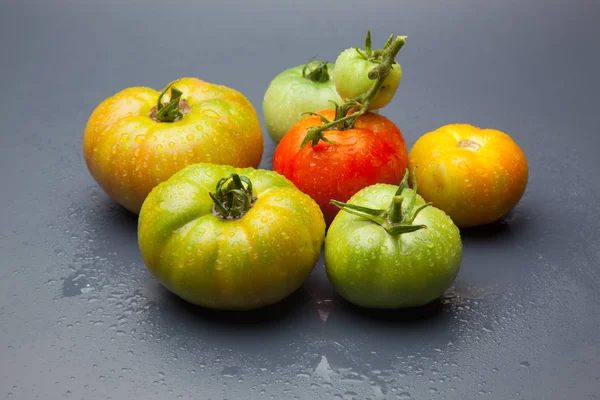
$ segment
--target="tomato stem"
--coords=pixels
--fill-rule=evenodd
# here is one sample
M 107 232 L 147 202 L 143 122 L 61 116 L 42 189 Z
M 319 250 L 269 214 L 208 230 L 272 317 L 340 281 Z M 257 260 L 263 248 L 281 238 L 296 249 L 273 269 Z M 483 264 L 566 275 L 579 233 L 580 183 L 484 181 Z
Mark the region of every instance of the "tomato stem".
M 303 77 L 313 82 L 318 83 L 327 83 L 330 79 L 327 66 L 329 62 L 323 61 L 313 61 L 314 57 L 303 66 L 302 73 Z
M 373 51 L 371 48 L 371 38 L 369 29 L 365 43 L 365 54 L 357 49 L 365 58 L 373 59 L 376 55 L 379 64 L 369 72 L 369 79 L 374 81 L 368 90 L 360 96 L 350 100 L 336 108 L 336 112 L 340 109 L 343 113 L 341 117 L 336 113 L 336 120 L 311 128 L 308 132 L 300 147 L 302 148 L 311 141 L 313 147 L 321 140 L 327 142 L 323 132 L 330 129 L 344 130 L 353 128 L 356 121 L 359 117 L 367 112 L 372 100 L 380 88 L 395 63 L 395 58 L 400 50 L 405 44 L 406 36 L 398 36 L 392 41 L 393 33 L 390 37 L 383 48 Z M 349 111 L 353 111 L 352 113 L 348 115 Z
M 183 117 L 182 109 L 184 108 L 181 100 L 182 92 L 176 88 L 171 85 L 170 85 L 165 88 L 158 98 L 155 117 L 157 121 L 162 122 L 174 122 L 178 120 Z M 169 88 L 171 89 L 171 96 L 170 100 L 167 104 L 163 104 L 162 101 L 163 98 Z
M 342 210 L 351 214 L 370 220 L 384 228 L 390 235 L 395 235 L 412 232 L 427 228 L 426 225 L 414 225 L 413 223 L 417 215 L 425 208 L 431 205 L 431 203 L 427 203 L 420 206 L 415 210 L 415 205 L 417 196 L 416 187 L 416 177 L 413 181 L 413 190 L 407 205 L 403 210 L 404 196 L 407 193 L 403 193 L 408 181 L 408 169 L 406 169 L 404 177 L 397 190 L 388 209 L 375 209 L 337 201 L 331 199 L 331 203 Z
M 249 178 L 245 176 L 240 176 L 235 173 L 226 178 L 222 178 L 217 184 L 215 193 L 208 193 L 213 201 L 213 214 L 223 219 L 237 219 L 242 217 L 252 206 L 256 199 L 252 194 L 252 184 Z

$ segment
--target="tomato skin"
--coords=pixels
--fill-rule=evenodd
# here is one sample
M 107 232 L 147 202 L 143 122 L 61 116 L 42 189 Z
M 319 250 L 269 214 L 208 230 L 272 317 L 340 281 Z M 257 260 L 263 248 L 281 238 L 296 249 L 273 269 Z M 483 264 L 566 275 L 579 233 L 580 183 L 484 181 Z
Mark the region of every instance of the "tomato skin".
M 407 148 L 403 137 L 398 127 L 385 117 L 369 112 L 358 118 L 353 129 L 341 131 L 337 130 L 325 130 L 324 136 L 337 144 L 332 144 L 321 141 L 314 146 L 310 143 L 300 150 L 300 146 L 310 128 L 314 126 L 322 126 L 323 123 L 318 116 L 309 116 L 295 124 L 278 145 L 274 153 L 273 169 L 286 177 L 296 185 L 299 189 L 313 198 L 321 208 L 327 224 L 331 222 L 340 209 L 329 203 L 332 199 L 344 202 L 361 189 L 375 183 L 400 183 L 408 163 Z M 333 121 L 335 112 L 331 110 L 323 110 L 318 113 Z
M 528 178 L 528 166 L 526 156 L 509 135 L 495 129 L 483 129 L 467 124 L 450 124 L 441 127 L 420 137 L 412 148 L 409 157 L 411 173 L 416 166 L 416 176 L 420 194 L 428 201 L 448 213 L 458 227 L 471 227 L 491 223 L 500 219 L 516 206 L 526 189 Z
M 258 167 L 263 154 L 263 139 L 257 114 L 250 102 L 240 93 L 230 88 L 205 82 L 195 78 L 182 78 L 171 83 L 184 93 L 182 97 L 187 101 L 190 110 L 180 120 L 173 122 L 157 122 L 148 115 L 156 105 L 160 92 L 144 87 L 127 88 L 104 100 L 93 111 L 86 125 L 83 137 L 83 154 L 90 173 L 108 195 L 127 209 L 137 214 L 145 198 L 152 188 L 189 164 L 204 162 L 232 165 L 238 167 Z M 167 102 L 171 96 L 168 91 L 164 98 Z
M 332 78 L 335 73 L 335 66 L 328 62 L 327 69 L 330 79 L 326 82 L 314 82 L 302 75 L 303 65 L 296 66 L 281 72 L 271 81 L 264 95 L 262 107 L 266 130 L 274 143 L 278 143 L 294 124 L 304 117 L 303 113 L 310 112 L 315 112 L 325 109 L 334 109 L 333 101 L 339 104 L 343 102 L 336 90 Z
M 336 61 L 336 73 L 334 78 L 335 86 L 337 91 L 343 99 L 352 99 L 357 97 L 368 91 L 374 81 L 368 78 L 368 73 L 379 64 L 363 58 L 356 50 L 356 48 L 349 48 L 340 53 Z M 386 77 L 381 86 L 373 98 L 368 110 L 376 110 L 385 106 L 391 101 L 396 92 L 402 77 L 402 71 L 400 63 L 395 63 Z
M 423 224 L 428 227 L 414 232 L 391 235 L 381 226 L 367 219 L 343 211 L 338 214 L 328 229 L 325 241 L 325 264 L 328 278 L 341 296 L 350 302 L 359 306 L 369 308 L 399 308 L 423 306 L 440 297 L 455 279 L 459 271 L 462 258 L 462 244 L 459 230 L 444 212 L 436 208 L 429 206 L 422 210 L 414 220 L 415 225 Z M 376 184 L 363 189 L 349 199 L 350 204 L 379 209 L 387 209 L 398 187 L 386 184 Z M 401 195 L 408 200 L 415 193 L 410 189 L 404 189 Z M 422 197 L 417 195 L 416 206 L 426 203 Z M 408 201 L 404 201 L 402 207 L 405 213 Z
M 319 257 L 325 234 L 325 224 L 319 208 L 310 197 L 301 192 L 289 181 L 275 172 L 250 168 L 238 169 L 230 166 L 200 163 L 186 167 L 153 189 L 143 204 L 139 217 L 138 232 L 139 247 L 147 269 L 171 291 L 191 303 L 209 308 L 237 310 L 253 309 L 278 302 L 300 287 L 313 268 Z M 225 220 L 213 214 L 209 190 L 214 191 L 219 180 L 234 172 L 246 176 L 252 181 L 255 203 L 241 218 Z

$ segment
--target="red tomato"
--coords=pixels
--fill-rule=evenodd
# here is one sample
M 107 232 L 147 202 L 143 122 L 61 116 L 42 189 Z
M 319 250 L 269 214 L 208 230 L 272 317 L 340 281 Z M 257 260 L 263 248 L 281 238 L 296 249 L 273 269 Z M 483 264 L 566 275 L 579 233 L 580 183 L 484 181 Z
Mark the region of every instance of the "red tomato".
M 329 203 L 332 199 L 344 202 L 361 189 L 376 183 L 399 184 L 408 165 L 408 158 L 406 144 L 399 128 L 384 116 L 368 112 L 358 118 L 353 128 L 345 130 L 325 130 L 324 137 L 334 143 L 328 143 L 322 140 L 313 146 L 310 142 L 301 148 L 302 143 L 311 127 L 322 126 L 323 122 L 319 116 L 311 115 L 297 122 L 283 138 L 275 150 L 273 161 L 273 169 L 293 182 L 299 189 L 313 198 L 319 204 L 328 226 L 340 209 Z M 335 118 L 335 110 L 324 110 L 318 113 L 331 121 Z

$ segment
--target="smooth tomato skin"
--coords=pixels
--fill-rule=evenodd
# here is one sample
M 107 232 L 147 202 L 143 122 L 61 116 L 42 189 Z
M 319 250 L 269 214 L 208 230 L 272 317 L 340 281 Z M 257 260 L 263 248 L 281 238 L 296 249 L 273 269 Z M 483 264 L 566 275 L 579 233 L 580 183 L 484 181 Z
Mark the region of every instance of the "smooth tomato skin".
M 300 146 L 310 127 L 324 125 L 318 116 L 309 116 L 295 124 L 278 145 L 274 153 L 272 168 L 286 177 L 296 185 L 299 189 L 313 198 L 321 208 L 327 224 L 331 222 L 340 209 L 329 203 L 331 199 L 345 202 L 354 194 L 364 187 L 377 183 L 399 184 L 408 164 L 407 148 L 403 137 L 397 126 L 384 116 L 372 113 L 367 113 L 358 118 L 353 129 L 341 131 L 337 130 L 324 131 L 324 136 L 337 144 L 332 144 L 321 141 L 314 146 L 310 143 L 300 150 Z M 333 121 L 335 112 L 331 110 L 323 110 L 318 113 Z
M 446 212 L 459 227 L 472 227 L 491 223 L 500 219 L 517 205 L 525 191 L 528 180 L 528 164 L 525 154 L 509 135 L 495 129 L 483 129 L 467 124 L 449 124 L 421 136 L 412 147 L 409 157 L 410 171 L 415 167 L 419 193 L 427 200 Z
M 292 67 L 278 74 L 270 83 L 264 95 L 262 107 L 266 130 L 274 143 L 278 143 L 294 124 L 304 117 L 303 113 L 319 111 L 325 109 L 334 109 L 335 105 L 332 101 L 342 105 L 342 100 L 336 91 L 334 83 L 332 79 L 335 73 L 335 66 L 328 62 L 327 69 L 330 79 L 326 82 L 314 82 L 302 75 L 303 65 Z
M 313 269 L 319 257 L 325 235 L 325 224 L 320 209 L 310 197 L 301 192 L 289 181 L 275 172 L 250 168 L 239 169 L 230 166 L 200 163 L 186 167 L 153 189 L 143 204 L 139 217 L 138 230 L 139 247 L 147 268 L 165 287 L 190 303 L 213 309 L 243 310 L 257 308 L 278 302 L 299 288 Z M 253 182 L 253 194 L 257 198 L 250 210 L 238 219 L 224 220 L 212 213 L 212 202 L 208 190 L 214 191 L 218 181 L 234 172 L 246 176 Z
M 173 82 L 173 86 L 183 92 L 183 97 L 188 103 L 191 110 L 176 122 L 157 122 L 148 115 L 156 104 L 160 92 L 150 88 L 142 87 L 127 88 L 106 99 L 95 108 L 86 125 L 83 137 L 83 153 L 86 164 L 92 176 L 109 196 L 126 208 L 137 214 L 145 198 L 152 188 L 186 166 L 198 162 L 209 162 L 219 164 L 228 164 L 238 167 L 258 167 L 263 154 L 263 139 L 257 114 L 250 102 L 240 93 L 230 88 L 205 82 L 195 78 L 183 78 Z M 163 98 L 166 103 L 170 97 L 170 91 Z
M 335 86 L 337 91 L 343 99 L 352 99 L 357 97 L 368 91 L 374 81 L 369 79 L 368 74 L 378 64 L 362 57 L 356 50 L 356 48 L 349 48 L 340 53 L 336 61 L 336 73 L 334 77 Z M 400 63 L 395 63 L 392 67 L 389 73 L 385 78 L 382 85 L 374 96 L 368 110 L 376 110 L 385 106 L 391 101 L 396 92 L 402 77 L 402 71 Z
M 421 211 L 413 223 L 417 225 L 423 224 L 428 227 L 414 232 L 397 235 L 391 235 L 383 228 L 370 220 L 342 211 L 336 217 L 328 229 L 325 241 L 325 267 L 329 279 L 339 294 L 353 304 L 367 308 L 383 308 L 392 309 L 423 306 L 440 297 L 450 286 L 458 274 L 462 258 L 462 244 L 459 230 L 449 217 L 442 210 L 429 206 Z M 349 203 L 377 209 L 387 209 L 398 187 L 394 185 L 376 184 L 363 189 L 350 198 Z M 404 197 L 403 210 L 414 193 L 411 189 L 403 189 L 402 196 Z M 417 195 L 416 206 L 424 204 L 423 198 Z

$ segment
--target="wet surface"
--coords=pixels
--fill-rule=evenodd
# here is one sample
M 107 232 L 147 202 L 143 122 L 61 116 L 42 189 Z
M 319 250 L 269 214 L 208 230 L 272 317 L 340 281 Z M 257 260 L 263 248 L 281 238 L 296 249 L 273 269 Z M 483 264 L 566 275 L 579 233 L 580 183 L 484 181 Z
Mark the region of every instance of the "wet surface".
M 244 399 L 248 398 L 299 399 L 593 399 L 600 381 L 599 207 L 597 115 L 600 67 L 598 5 L 590 1 L 475 2 L 426 2 L 400 5 L 395 1 L 382 1 L 367 7 L 351 0 L 345 8 L 313 1 L 286 4 L 266 1 L 205 6 L 192 2 L 75 2 L 61 0 L 50 2 L 9 2 L 0 6 L 0 81 L 3 92 L 0 170 L 0 255 L 0 398 L 147 399 Z M 81 138 L 89 113 L 98 102 L 126 86 L 146 85 L 158 88 L 177 76 L 194 75 L 241 90 L 260 112 L 261 98 L 270 80 L 282 69 L 302 63 L 316 54 L 331 61 L 343 48 L 360 44 L 368 27 L 380 43 L 392 32 L 410 37 L 399 57 L 405 74 L 395 100 L 382 112 L 399 125 L 409 146 L 423 133 L 449 122 L 463 121 L 508 131 L 528 155 L 531 179 L 521 203 L 503 222 L 462 232 L 465 254 L 458 278 L 442 299 L 421 309 L 399 312 L 364 311 L 340 299 L 326 279 L 322 257 L 304 286 L 282 303 L 254 312 L 218 312 L 193 307 L 168 292 L 146 272 L 137 247 L 136 217 L 109 200 L 87 173 L 81 152 Z M 270 168 L 274 147 L 266 135 L 262 167 Z M 168 35 L 173 26 L 178 28 L 176 42 Z

